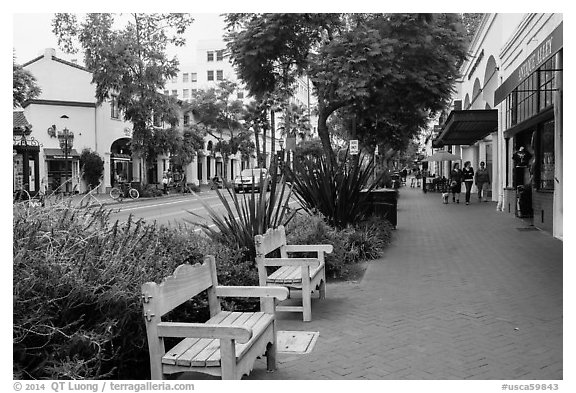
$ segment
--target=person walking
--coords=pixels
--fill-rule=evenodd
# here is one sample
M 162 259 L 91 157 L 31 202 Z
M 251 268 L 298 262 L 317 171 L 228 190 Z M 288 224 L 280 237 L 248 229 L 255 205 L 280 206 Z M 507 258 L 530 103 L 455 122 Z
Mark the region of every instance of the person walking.
M 459 199 L 461 191 L 462 173 L 459 167 L 459 163 L 455 163 L 452 170 L 450 174 L 450 190 L 452 194 L 452 199 L 454 203 L 459 203 Z
M 481 202 L 484 196 L 484 202 L 488 202 L 488 201 L 485 195 L 490 184 L 490 176 L 487 168 L 485 168 L 485 163 L 481 161 L 480 168 L 476 171 L 475 178 L 475 183 L 477 187 L 478 191 L 478 201 Z
M 474 171 L 469 160 L 464 163 L 464 167 L 462 171 L 462 177 L 466 187 L 465 198 L 466 205 L 469 205 L 470 201 L 471 190 L 474 180 Z
M 169 181 L 166 171 L 163 175 L 162 183 L 163 185 L 163 193 L 166 194 L 168 193 L 168 185 Z

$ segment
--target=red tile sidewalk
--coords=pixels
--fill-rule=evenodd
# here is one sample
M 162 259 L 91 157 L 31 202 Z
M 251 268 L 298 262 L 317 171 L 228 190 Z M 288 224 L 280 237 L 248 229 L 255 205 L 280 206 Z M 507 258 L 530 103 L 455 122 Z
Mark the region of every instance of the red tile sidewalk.
M 495 203 L 442 204 L 440 194 L 423 194 L 421 190 L 404 187 L 400 191 L 398 223 L 393 242 L 382 259 L 370 263 L 361 283 L 337 283 L 328 285 L 326 301 L 313 300 L 313 322 L 303 323 L 299 314 L 279 314 L 279 329 L 285 330 L 319 331 L 320 335 L 312 353 L 304 355 L 279 355 L 278 371 L 267 374 L 264 360 L 258 362 L 248 379 L 506 379 L 563 379 L 562 280 L 562 242 L 543 232 L 516 230 L 527 225 L 523 221 L 495 210 Z M 197 377 L 189 374 L 182 379 Z

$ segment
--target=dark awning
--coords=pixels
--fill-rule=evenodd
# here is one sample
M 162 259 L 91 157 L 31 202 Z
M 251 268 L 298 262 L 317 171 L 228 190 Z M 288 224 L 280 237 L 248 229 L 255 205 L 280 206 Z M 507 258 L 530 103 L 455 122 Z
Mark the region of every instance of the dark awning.
M 449 115 L 444 125 L 440 134 L 433 142 L 433 147 L 440 147 L 446 145 L 470 145 L 492 133 L 497 131 L 498 123 L 498 110 L 494 109 L 490 110 L 453 110 Z
M 62 149 L 54 148 L 44 148 L 44 153 L 47 159 L 66 159 L 66 155 L 65 155 L 63 150 Z M 68 158 L 71 159 L 73 158 L 76 159 L 80 157 L 79 153 L 74 149 L 70 149 L 69 153 L 68 154 Z

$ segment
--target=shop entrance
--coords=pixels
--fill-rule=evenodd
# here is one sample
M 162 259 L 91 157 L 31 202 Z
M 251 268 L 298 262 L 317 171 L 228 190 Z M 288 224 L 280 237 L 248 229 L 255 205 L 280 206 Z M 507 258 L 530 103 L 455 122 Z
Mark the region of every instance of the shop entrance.
M 110 162 L 111 168 L 111 185 L 114 186 L 119 183 L 133 181 L 133 176 L 132 153 L 130 147 L 131 138 L 121 138 L 112 143 L 111 150 L 111 158 Z
M 40 191 L 39 158 L 40 144 L 33 138 L 27 138 L 25 135 L 13 137 L 13 191 L 22 190 L 26 190 L 33 196 Z

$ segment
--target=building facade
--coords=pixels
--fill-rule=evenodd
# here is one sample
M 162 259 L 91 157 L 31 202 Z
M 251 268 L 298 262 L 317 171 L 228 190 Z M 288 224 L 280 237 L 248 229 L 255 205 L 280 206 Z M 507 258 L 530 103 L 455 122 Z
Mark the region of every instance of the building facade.
M 46 49 L 42 55 L 22 65 L 33 74 L 42 90 L 40 96 L 25 103 L 21 111 L 16 111 L 14 115 L 14 189 L 26 188 L 32 192 L 57 190 L 83 192 L 88 188 L 83 180 L 79 161 L 82 150 L 87 148 L 98 153 L 104 159 L 104 174 L 102 191 L 109 190 L 117 181 L 126 180 L 138 182 L 144 178 L 144 170 L 149 183 L 158 183 L 162 178 L 163 173 L 171 169 L 180 169 L 185 173 L 188 182 L 196 184 L 208 184 L 211 178 L 218 176 L 232 180 L 242 169 L 258 165 L 254 156 L 244 161 L 239 153 L 231 156 L 227 161 L 218 153 L 212 150 L 218 139 L 208 133 L 204 147 L 186 168 L 173 168 L 169 156 L 159 156 L 151 165 L 144 165 L 141 159 L 134 158 L 130 149 L 132 134 L 132 124 L 124 121 L 113 96 L 102 103 L 97 103 L 95 96 L 96 87 L 92 82 L 92 74 L 85 68 L 75 63 L 58 58 L 54 49 Z M 278 133 L 274 147 L 270 135 L 260 145 L 266 144 L 266 161 L 268 165 L 273 155 L 282 149 Z M 229 62 L 220 60 L 219 50 L 203 50 L 209 60 L 208 53 L 213 52 L 214 64 L 228 64 L 229 68 L 224 75 L 232 80 L 236 80 Z M 179 128 L 183 127 L 195 119 L 191 112 L 185 113 L 184 108 L 180 115 Z M 208 80 L 201 83 L 197 81 L 196 89 L 205 89 L 211 86 Z M 179 80 L 184 81 L 187 68 L 179 73 Z M 62 145 L 63 130 L 67 130 L 66 145 Z M 184 92 L 183 81 L 176 90 Z M 203 68 L 207 77 L 210 64 Z M 192 83 L 191 74 L 189 70 L 188 81 Z M 166 85 L 173 87 L 171 80 Z M 214 70 L 218 71 L 220 66 L 216 65 Z
M 522 14 L 485 14 L 474 36 L 469 49 L 470 58 L 461 66 L 461 77 L 454 99 L 454 105 L 435 141 L 435 147 L 449 146 L 453 153 L 461 155 L 463 161 L 471 161 L 475 170 L 483 160 L 492 173 L 491 199 L 497 202 L 497 210 L 530 219 L 534 226 L 549 232 L 558 238 L 563 239 L 563 178 L 562 174 L 563 158 L 562 152 L 563 142 L 562 120 L 563 14 L 526 13 Z

